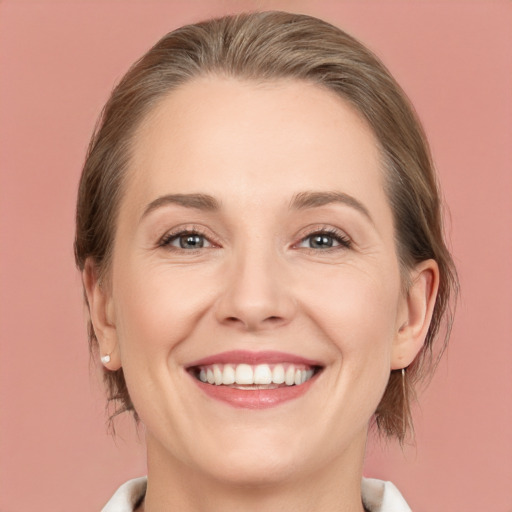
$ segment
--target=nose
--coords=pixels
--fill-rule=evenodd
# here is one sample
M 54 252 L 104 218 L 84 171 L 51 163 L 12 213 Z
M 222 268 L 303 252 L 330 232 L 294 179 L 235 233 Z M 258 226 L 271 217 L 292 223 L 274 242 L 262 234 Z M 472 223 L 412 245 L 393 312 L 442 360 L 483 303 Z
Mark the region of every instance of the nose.
M 252 332 L 272 329 L 286 325 L 292 320 L 296 313 L 296 302 L 293 298 L 291 291 L 291 279 L 289 271 L 285 268 L 285 264 L 276 254 L 263 254 L 259 253 L 241 254 L 234 258 L 230 263 L 221 293 L 216 304 L 216 316 L 218 321 L 225 325 L 234 327 L 244 331 Z

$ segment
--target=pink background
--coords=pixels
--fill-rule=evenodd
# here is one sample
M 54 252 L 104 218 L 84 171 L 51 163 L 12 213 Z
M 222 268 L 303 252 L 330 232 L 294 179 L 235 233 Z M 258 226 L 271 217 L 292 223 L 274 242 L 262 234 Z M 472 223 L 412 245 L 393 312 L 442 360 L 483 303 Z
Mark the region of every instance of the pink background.
M 463 291 L 450 348 L 429 389 L 421 395 L 421 408 L 416 411 L 417 444 L 402 452 L 395 444 L 370 443 L 365 474 L 395 481 L 416 512 L 504 512 L 512 510 L 512 1 L 446 1 L 442 2 L 384 1 L 343 2 L 229 1 L 157 2 L 135 1 L 15 1 L 0 3 L 0 141 L 0 242 L 1 246 L 0 349 L 0 511 L 98 511 L 121 481 L 145 473 L 144 450 L 128 420 L 119 422 L 121 435 L 115 443 L 105 432 L 101 383 L 89 366 L 79 278 L 73 263 L 72 248 L 75 193 L 86 146 L 96 118 L 112 86 L 133 60 L 166 32 L 186 22 L 249 8 L 278 8 L 309 13 L 326 18 L 362 39 L 382 57 L 411 97 L 425 125 L 451 211 L 451 237 Z

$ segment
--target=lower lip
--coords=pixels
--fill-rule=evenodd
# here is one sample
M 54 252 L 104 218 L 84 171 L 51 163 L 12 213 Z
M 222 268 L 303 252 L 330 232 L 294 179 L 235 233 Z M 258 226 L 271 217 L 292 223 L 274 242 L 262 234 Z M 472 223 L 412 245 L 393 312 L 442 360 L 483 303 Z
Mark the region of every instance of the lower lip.
M 210 397 L 226 403 L 235 408 L 256 409 L 264 409 L 274 407 L 302 396 L 309 390 L 316 379 L 317 375 L 314 375 L 310 380 L 300 385 L 289 386 L 272 389 L 263 389 L 243 390 L 221 385 L 215 385 L 204 383 L 192 376 L 195 382 L 202 391 Z

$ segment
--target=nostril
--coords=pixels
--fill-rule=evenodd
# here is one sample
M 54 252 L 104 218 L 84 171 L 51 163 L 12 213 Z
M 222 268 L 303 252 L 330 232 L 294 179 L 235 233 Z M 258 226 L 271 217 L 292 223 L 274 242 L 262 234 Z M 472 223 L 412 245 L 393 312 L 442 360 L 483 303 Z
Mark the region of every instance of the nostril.
M 246 322 L 245 322 L 241 319 L 235 316 L 229 316 L 224 319 L 224 323 L 227 325 L 235 326 L 239 326 L 241 327 L 246 326 Z
M 262 323 L 261 322 L 262 327 L 267 326 L 267 328 L 276 328 L 281 326 L 287 323 L 286 319 L 280 316 L 270 316 L 266 318 L 265 318 Z
M 230 316 L 226 317 L 223 321 L 226 325 L 237 326 L 243 327 L 247 329 L 251 330 L 268 327 L 276 327 L 280 325 L 285 322 L 284 318 L 276 315 L 272 315 L 259 320 L 256 318 L 246 318 L 246 319 L 235 316 Z

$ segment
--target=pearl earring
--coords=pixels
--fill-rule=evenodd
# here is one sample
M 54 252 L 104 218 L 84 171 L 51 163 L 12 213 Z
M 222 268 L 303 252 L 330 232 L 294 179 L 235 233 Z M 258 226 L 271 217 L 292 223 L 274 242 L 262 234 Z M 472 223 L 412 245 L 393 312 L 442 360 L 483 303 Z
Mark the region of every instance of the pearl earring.
M 101 356 L 100 360 L 101 359 L 102 364 L 108 364 L 110 362 L 111 358 L 109 354 L 105 354 L 107 355 Z

